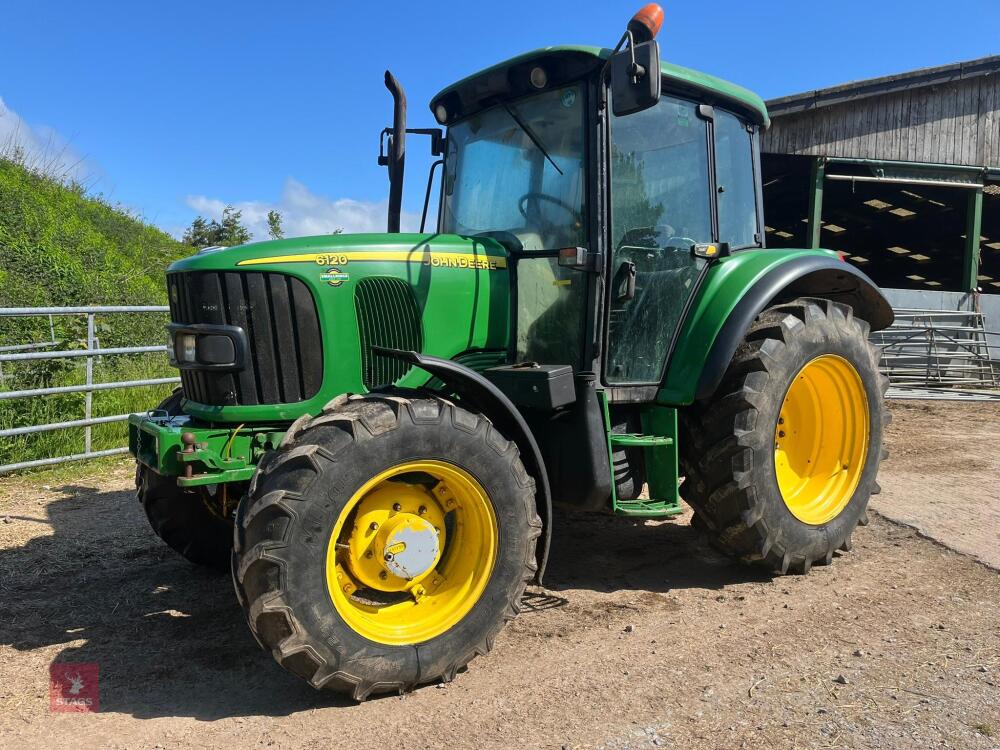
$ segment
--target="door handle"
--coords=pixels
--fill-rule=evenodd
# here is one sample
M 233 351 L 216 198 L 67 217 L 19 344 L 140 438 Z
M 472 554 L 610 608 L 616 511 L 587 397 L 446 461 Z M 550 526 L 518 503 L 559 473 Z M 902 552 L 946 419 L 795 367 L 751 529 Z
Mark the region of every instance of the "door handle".
M 619 268 L 615 276 L 615 285 L 616 301 L 620 302 L 624 302 L 634 299 L 636 292 L 636 282 L 637 268 L 635 263 L 631 261 L 624 261 Z

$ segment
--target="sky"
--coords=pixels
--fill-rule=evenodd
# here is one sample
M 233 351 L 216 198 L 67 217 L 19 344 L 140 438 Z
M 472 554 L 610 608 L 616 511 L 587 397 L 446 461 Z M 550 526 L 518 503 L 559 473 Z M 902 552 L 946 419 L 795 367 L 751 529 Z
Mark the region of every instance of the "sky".
M 0 18 L 0 146 L 17 139 L 31 156 L 50 163 L 177 237 L 197 214 L 217 219 L 227 203 L 240 208 L 256 239 L 265 239 L 267 210 L 281 210 L 288 235 L 384 230 L 388 182 L 385 169 L 377 166 L 378 135 L 391 121 L 391 99 L 383 84 L 383 71 L 390 68 L 407 90 L 410 128 L 435 126 L 427 105 L 432 95 L 455 80 L 521 52 L 552 44 L 614 45 L 641 0 L 457 2 L 270 2 L 217 0 L 126 3 L 101 0 L 5 0 Z M 1000 4 L 995 0 L 883 0 L 696 2 L 664 2 L 665 22 L 659 37 L 662 58 L 737 82 L 768 98 L 914 69 L 1000 54 Z M 430 159 L 427 139 L 409 138 L 403 229 L 417 226 Z

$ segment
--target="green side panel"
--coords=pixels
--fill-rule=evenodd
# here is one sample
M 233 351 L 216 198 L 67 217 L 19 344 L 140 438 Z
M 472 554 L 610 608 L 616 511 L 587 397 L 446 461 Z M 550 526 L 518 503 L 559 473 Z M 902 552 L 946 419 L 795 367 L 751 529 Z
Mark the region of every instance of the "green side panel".
M 693 402 L 704 363 L 718 334 L 738 303 L 752 286 L 772 269 L 782 264 L 810 256 L 838 257 L 835 252 L 823 250 L 774 249 L 741 251 L 712 263 L 706 273 L 679 334 L 676 347 L 670 358 L 665 378 L 656 400 L 662 405 L 685 405 Z
M 705 73 L 670 63 L 661 61 L 661 73 L 668 80 L 684 86 L 698 88 L 730 101 L 754 116 L 758 124 L 766 128 L 771 124 L 764 101 L 755 93 L 741 86 Z M 593 57 L 595 69 L 612 54 L 612 50 L 594 46 L 565 45 L 546 47 L 525 53 L 475 73 L 445 88 L 432 98 L 432 112 L 434 102 L 456 89 L 467 85 L 479 79 L 504 70 L 511 66 L 533 60 L 541 60 L 545 58 L 563 55 L 587 55 Z
M 235 423 L 292 420 L 306 413 L 317 414 L 328 401 L 344 392 L 364 392 L 359 324 L 354 295 L 360 280 L 376 277 L 401 280 L 411 288 L 420 318 L 422 353 L 445 358 L 476 350 L 505 351 L 508 345 L 510 290 L 506 250 L 491 239 L 433 234 L 339 234 L 250 244 L 197 255 L 174 263 L 168 271 L 250 271 L 279 272 L 299 278 L 308 286 L 317 303 L 322 340 L 314 343 L 323 348 L 324 369 L 323 386 L 314 398 L 296 404 L 216 407 L 187 402 L 184 412 L 206 421 Z M 403 387 L 425 384 L 428 374 L 414 368 L 396 382 Z
M 670 438 L 669 444 L 656 447 L 646 453 L 647 480 L 650 497 L 661 501 L 670 509 L 678 513 L 681 511 L 678 489 L 679 474 L 678 467 L 678 416 L 675 408 L 655 406 L 642 411 L 642 422 L 644 432 L 659 436 Z

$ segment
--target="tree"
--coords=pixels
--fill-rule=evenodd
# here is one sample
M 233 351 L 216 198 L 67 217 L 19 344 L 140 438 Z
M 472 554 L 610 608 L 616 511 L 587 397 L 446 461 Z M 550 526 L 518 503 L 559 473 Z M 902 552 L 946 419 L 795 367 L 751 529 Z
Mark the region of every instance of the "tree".
M 206 247 L 213 244 L 214 231 L 207 220 L 200 216 L 197 216 L 183 235 L 182 242 L 193 247 L 198 248 Z
M 276 210 L 270 210 L 267 215 L 268 229 L 269 237 L 273 240 L 279 240 L 284 238 L 284 231 L 282 227 L 282 216 L 280 212 Z
M 231 206 L 226 206 L 223 213 L 223 218 L 221 224 L 221 235 L 219 244 L 227 246 L 234 246 L 244 244 L 250 241 L 252 236 L 248 229 L 241 222 L 242 212 L 235 209 Z
M 241 223 L 242 212 L 230 205 L 225 207 L 221 223 L 213 219 L 209 221 L 200 216 L 195 217 L 190 226 L 185 232 L 182 239 L 184 243 L 198 249 L 211 246 L 234 246 L 244 244 L 251 240 L 251 232 Z

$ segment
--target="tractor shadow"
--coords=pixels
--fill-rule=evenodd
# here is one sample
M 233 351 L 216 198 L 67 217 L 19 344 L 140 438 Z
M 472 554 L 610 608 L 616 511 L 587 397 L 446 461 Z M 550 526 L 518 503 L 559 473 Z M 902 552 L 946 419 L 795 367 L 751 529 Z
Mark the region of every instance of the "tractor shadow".
M 47 670 L 47 661 L 99 664 L 101 713 L 125 713 L 138 718 L 187 717 L 203 720 L 256 715 L 282 716 L 324 706 L 354 705 L 336 696 L 319 693 L 276 665 L 253 641 L 228 576 L 189 565 L 153 535 L 132 491 L 104 492 L 94 487 L 64 486 L 56 489 L 63 496 L 47 504 L 51 536 L 34 536 L 21 547 L 0 549 L 0 643 L 24 652 L 46 649 L 29 660 L 38 670 Z M 48 677 L 37 675 L 35 683 Z
M 740 583 L 769 581 L 773 578 L 765 571 L 742 565 L 715 551 L 703 536 L 690 527 L 688 514 L 669 520 L 647 520 L 602 514 L 564 514 L 560 517 L 557 511 L 552 533 L 551 548 L 544 583 L 546 588 L 555 592 L 582 589 L 603 593 L 625 590 L 660 593 L 692 588 L 714 590 Z
M 204 720 L 256 715 L 283 716 L 319 707 L 354 706 L 353 702 L 316 691 L 280 668 L 253 641 L 227 576 L 189 565 L 154 536 L 132 492 L 68 485 L 56 489 L 61 496 L 46 504 L 48 519 L 10 514 L 11 523 L 24 523 L 25 544 L 0 549 L 0 643 L 22 652 L 34 652 L 26 662 L 44 671 L 49 661 L 99 664 L 101 710 L 142 718 L 187 717 Z M 588 589 L 600 592 L 631 590 L 660 592 L 691 587 L 714 589 L 737 582 L 767 578 L 712 553 L 685 522 L 650 523 L 610 516 L 564 514 L 555 525 L 545 592 L 525 594 L 524 611 L 539 612 L 567 605 L 570 590 Z M 37 536 L 39 525 L 51 524 L 52 535 Z

